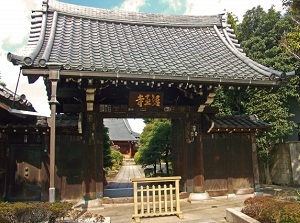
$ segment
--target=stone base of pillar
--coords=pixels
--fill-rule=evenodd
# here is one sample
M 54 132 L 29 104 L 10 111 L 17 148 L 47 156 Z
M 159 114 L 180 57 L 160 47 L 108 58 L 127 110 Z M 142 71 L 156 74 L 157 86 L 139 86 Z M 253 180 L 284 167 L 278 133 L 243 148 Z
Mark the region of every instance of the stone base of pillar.
M 227 198 L 235 198 L 236 196 L 236 194 L 234 193 L 228 193 Z
M 75 209 L 77 209 L 90 210 L 95 209 L 104 209 L 103 203 L 101 199 L 93 199 L 89 200 L 85 199 L 83 199 L 81 200 L 76 204 L 74 206 Z
M 55 202 L 55 188 L 49 188 L 49 202 Z
M 263 192 L 254 192 L 254 196 L 256 197 L 259 196 L 263 196 Z
M 208 193 L 207 192 L 204 192 L 200 193 L 190 193 L 188 200 L 188 202 L 193 203 L 198 203 L 202 201 L 211 199 Z

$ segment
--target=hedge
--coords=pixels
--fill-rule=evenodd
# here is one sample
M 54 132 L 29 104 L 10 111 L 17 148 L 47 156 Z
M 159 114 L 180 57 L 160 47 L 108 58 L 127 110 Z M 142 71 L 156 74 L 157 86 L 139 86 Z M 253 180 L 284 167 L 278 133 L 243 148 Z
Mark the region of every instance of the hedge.
M 279 199 L 274 197 L 268 196 L 262 196 L 260 197 L 249 198 L 244 201 L 245 206 L 242 210 L 242 214 L 243 213 L 263 223 L 300 223 L 300 205 L 297 203 Z
M 28 223 L 28 222 L 32 223 L 45 222 L 54 223 L 58 221 L 67 217 L 72 209 L 72 203 L 64 203 L 56 202 L 52 203 L 48 202 L 26 203 L 20 202 L 12 203 L 4 202 L 0 204 L 0 222 L 7 223 L 5 222 L 16 223 Z

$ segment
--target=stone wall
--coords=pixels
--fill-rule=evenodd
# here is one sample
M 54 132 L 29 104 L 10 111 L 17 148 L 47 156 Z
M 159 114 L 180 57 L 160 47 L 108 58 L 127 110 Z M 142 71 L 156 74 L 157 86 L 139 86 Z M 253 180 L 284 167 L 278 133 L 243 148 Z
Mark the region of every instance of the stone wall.
M 290 147 L 290 151 L 291 165 L 292 173 L 293 185 L 300 185 L 300 142 L 291 142 L 289 143 Z
M 290 142 L 278 144 L 276 147 L 274 158 L 274 162 L 271 168 L 271 174 L 272 182 L 276 184 L 285 185 L 300 185 L 300 164 L 299 166 L 300 158 L 300 142 L 296 141 L 298 142 Z

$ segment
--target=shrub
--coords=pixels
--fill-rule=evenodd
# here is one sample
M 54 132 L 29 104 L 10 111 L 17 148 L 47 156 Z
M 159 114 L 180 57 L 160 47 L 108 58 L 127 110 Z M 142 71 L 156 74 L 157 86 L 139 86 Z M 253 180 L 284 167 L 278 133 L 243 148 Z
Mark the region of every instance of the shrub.
M 264 196 L 260 197 L 249 198 L 244 201 L 245 206 L 242 210 L 243 213 L 263 223 L 300 223 L 300 206 L 298 203 L 287 201 L 269 196 Z
M 4 202 L 6 203 L 0 203 L 0 218 L 1 222 L 22 223 L 28 222 L 33 223 L 41 222 L 47 220 L 51 223 L 57 222 L 55 221 L 67 217 L 72 208 L 72 204 L 68 203 L 61 203 L 57 202 L 51 203 L 47 202 L 29 203 L 24 203 L 20 202 L 14 203 L 10 203 Z
M 117 169 L 119 168 L 123 161 L 123 157 L 122 153 L 112 148 L 110 149 L 110 153 L 112 164 L 112 169 Z

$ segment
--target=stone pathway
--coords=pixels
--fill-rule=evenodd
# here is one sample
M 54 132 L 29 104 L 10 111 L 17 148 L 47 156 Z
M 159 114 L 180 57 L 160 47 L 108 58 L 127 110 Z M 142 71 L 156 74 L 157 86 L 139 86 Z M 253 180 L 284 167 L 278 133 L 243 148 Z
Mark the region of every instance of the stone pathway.
M 132 178 L 141 178 L 145 177 L 142 169 L 139 165 L 135 165 L 133 159 L 127 159 L 123 161 L 123 164 L 120 170 L 117 175 L 112 182 L 105 186 L 104 191 L 104 197 L 116 198 L 117 197 L 132 197 L 133 195 L 133 185 L 131 181 L 129 180 Z

